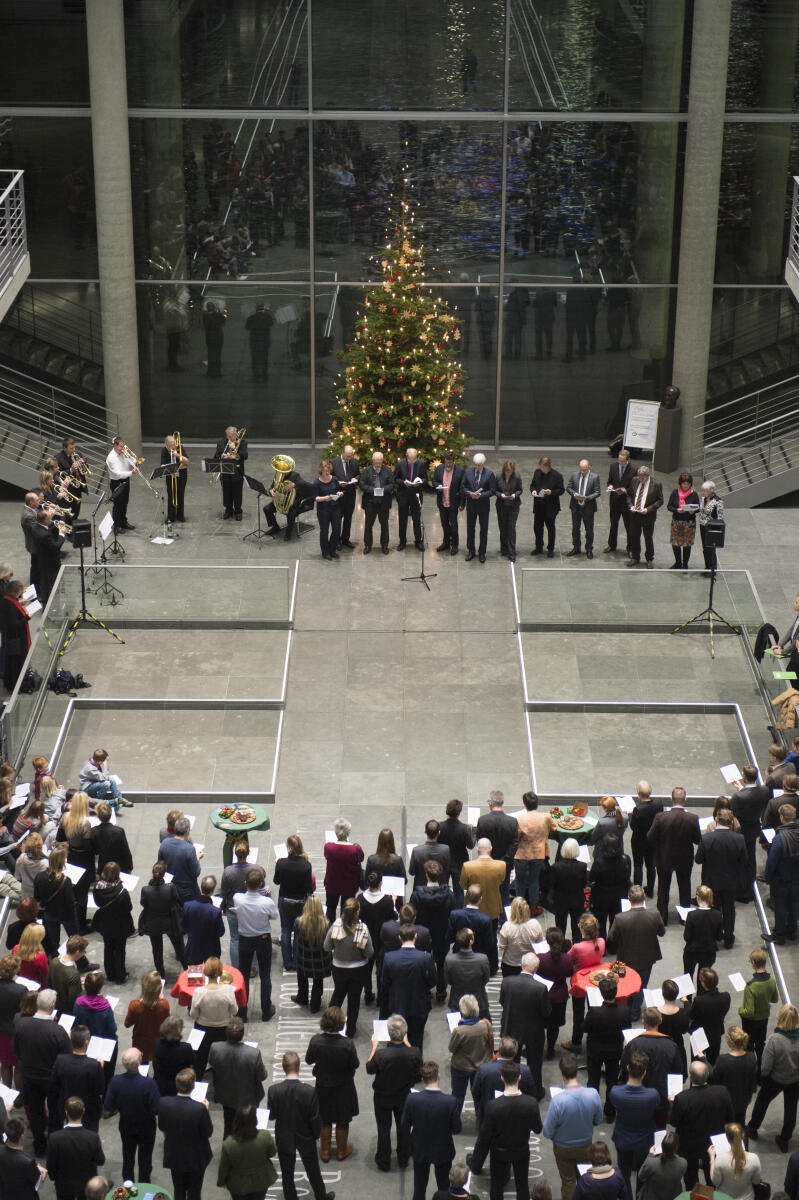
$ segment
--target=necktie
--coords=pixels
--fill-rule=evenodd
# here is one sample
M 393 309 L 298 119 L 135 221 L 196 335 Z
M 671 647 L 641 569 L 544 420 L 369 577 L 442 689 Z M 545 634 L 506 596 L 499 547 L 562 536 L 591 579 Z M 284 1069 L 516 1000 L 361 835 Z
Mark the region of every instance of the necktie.
M 580 485 L 579 490 L 579 494 L 584 497 L 586 490 L 587 475 L 581 475 Z
M 624 467 L 620 464 L 618 468 L 619 474 L 619 482 L 621 483 L 623 472 Z
M 639 484 L 636 498 L 635 507 L 640 509 L 641 505 L 643 488 L 644 484 Z
M 348 476 L 348 471 L 347 460 L 343 459 L 344 480 L 347 480 Z
M 411 481 L 412 483 L 413 477 L 413 463 L 409 463 L 409 481 Z
M 481 472 L 478 470 L 475 475 L 475 481 L 476 489 L 479 489 Z

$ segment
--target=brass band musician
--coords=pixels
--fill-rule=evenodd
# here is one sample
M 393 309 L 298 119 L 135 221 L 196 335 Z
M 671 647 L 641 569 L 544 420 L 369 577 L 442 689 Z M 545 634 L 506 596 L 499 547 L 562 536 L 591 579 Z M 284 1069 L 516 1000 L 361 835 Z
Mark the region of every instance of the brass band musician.
M 286 526 L 284 536 L 285 542 L 291 539 L 301 502 L 312 492 L 312 485 L 305 481 L 297 471 L 293 469 L 293 460 L 288 459 L 292 469 L 281 471 L 276 468 L 276 473 L 269 491 L 272 500 L 264 505 L 263 509 L 269 528 L 269 536 L 278 536 L 280 529 L 276 514 L 279 510 L 286 518 Z M 273 460 L 273 467 L 277 460 Z
M 166 480 L 167 506 L 167 522 L 177 521 L 185 524 L 186 519 L 184 513 L 184 500 L 187 481 L 187 467 L 190 459 L 182 453 L 182 449 L 178 444 L 175 436 L 167 435 L 161 451 L 161 465 L 179 463 L 178 473 Z
M 242 506 L 244 463 L 248 456 L 247 442 L 244 436 L 244 430 L 240 431 L 234 426 L 227 426 L 224 436 L 217 443 L 213 459 L 218 460 L 233 461 L 235 465 L 234 474 L 221 474 L 221 482 L 224 510 L 223 519 L 227 520 L 234 516 L 237 521 L 242 521 Z
M 130 491 L 130 477 L 138 471 L 136 457 L 130 452 L 123 439 L 118 436 L 113 439 L 113 447 L 105 459 L 108 468 L 112 500 L 112 510 L 114 526 L 117 531 L 127 530 L 132 532 L 136 527 L 127 522 L 127 513 Z

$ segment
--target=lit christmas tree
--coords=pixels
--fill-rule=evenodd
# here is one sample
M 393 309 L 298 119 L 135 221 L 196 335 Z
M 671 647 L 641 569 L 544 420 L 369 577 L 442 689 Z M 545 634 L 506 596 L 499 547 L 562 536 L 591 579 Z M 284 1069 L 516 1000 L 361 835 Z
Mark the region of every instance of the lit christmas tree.
M 460 406 L 466 376 L 456 356 L 460 339 L 459 322 L 450 312 L 445 301 L 435 297 L 425 281 L 423 246 L 415 242 L 413 207 L 403 198 L 395 224 L 389 226 L 385 256 L 381 262 L 383 281 L 367 290 L 355 325 L 354 340 L 339 359 L 346 364 L 337 392 L 337 406 L 331 410 L 331 455 L 340 453 L 344 445 L 351 443 L 364 466 L 379 449 L 390 466 L 412 445 L 432 468 L 440 462 L 446 449 L 453 450 L 457 458 L 466 459 L 470 443 L 460 424 L 469 413 Z

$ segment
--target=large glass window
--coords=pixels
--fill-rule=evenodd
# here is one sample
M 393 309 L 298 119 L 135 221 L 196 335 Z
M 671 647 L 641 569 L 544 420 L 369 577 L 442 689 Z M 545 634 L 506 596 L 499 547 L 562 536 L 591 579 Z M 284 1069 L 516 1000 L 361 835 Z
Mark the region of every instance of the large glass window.
M 203 120 L 157 118 L 131 121 L 131 145 L 137 278 L 221 281 L 269 279 L 308 279 L 309 267 L 308 139 L 306 122 Z
M 307 107 L 307 0 L 195 0 L 190 5 L 173 0 L 154 0 L 146 4 L 129 0 L 126 13 L 126 43 L 129 104 L 136 107 L 213 108 L 249 107 L 266 109 Z
M 84 105 L 89 103 L 87 41 L 84 5 L 80 4 L 38 2 L 34 0 L 6 0 L 0 8 L 0 39 L 2 43 L 2 69 L 0 73 L 0 105 L 51 105 L 55 104 Z
M 799 6 L 792 0 L 733 0 L 732 7 L 726 105 L 728 111 L 737 112 L 748 110 L 787 112 L 799 110 Z
M 159 439 L 176 427 L 188 438 L 218 438 L 229 423 L 249 428 L 251 437 L 268 440 L 309 441 L 310 435 L 309 377 L 310 373 L 310 301 L 306 290 L 267 282 L 211 285 L 167 282 L 137 286 L 143 432 Z
M 511 23 L 509 79 L 509 106 L 514 109 L 590 111 L 680 111 L 687 106 L 687 68 L 688 38 L 686 34 L 686 0 L 668 0 L 664 3 L 599 3 L 595 0 L 509 0 Z

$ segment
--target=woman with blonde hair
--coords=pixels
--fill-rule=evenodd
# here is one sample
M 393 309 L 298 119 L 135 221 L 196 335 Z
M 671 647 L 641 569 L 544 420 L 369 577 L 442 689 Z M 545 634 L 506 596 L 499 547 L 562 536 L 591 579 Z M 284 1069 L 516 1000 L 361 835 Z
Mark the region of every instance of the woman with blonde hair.
M 39 797 L 44 805 L 45 815 L 48 821 L 58 822 L 62 814 L 62 806 L 66 797 L 66 791 L 60 787 L 54 777 L 48 773 L 42 776 L 39 786 Z
M 295 923 L 295 943 L 298 989 L 297 994 L 291 997 L 292 1002 L 302 1006 L 309 1006 L 309 980 L 311 981 L 310 1002 L 310 1013 L 320 1012 L 324 981 L 332 972 L 332 955 L 323 947 L 329 924 L 320 899 L 312 895 L 306 901 L 301 915 Z
M 500 554 L 513 563 L 516 559 L 516 526 L 521 504 L 521 495 L 523 488 L 522 480 L 516 469 L 515 460 L 506 460 L 503 464 L 500 472 L 496 479 L 496 510 L 500 540 Z
M 19 976 L 33 980 L 41 990 L 46 984 L 49 964 L 47 956 L 42 947 L 45 934 L 44 925 L 30 924 L 23 931 L 18 945 L 13 948 L 12 954 L 20 958 Z
M 142 978 L 140 996 L 129 1003 L 124 1022 L 125 1028 L 132 1028 L 132 1046 L 141 1051 L 143 1064 L 151 1062 L 154 1054 L 155 1042 L 160 1032 L 162 1024 L 170 1014 L 169 1002 L 162 994 L 162 981 L 157 971 L 152 970 Z
M 758 1156 L 746 1150 L 743 1143 L 743 1133 L 740 1123 L 727 1123 L 723 1129 L 730 1147 L 728 1150 L 717 1152 L 712 1144 L 709 1148 L 710 1174 L 711 1183 L 722 1192 L 736 1200 L 754 1200 L 754 1186 L 761 1182 L 761 1164 Z
M 771 1102 L 782 1092 L 784 1103 L 784 1112 L 781 1133 L 774 1138 L 782 1153 L 787 1153 L 789 1142 L 795 1127 L 799 1094 L 799 1013 L 793 1004 L 785 1004 L 778 1011 L 775 1031 L 768 1037 L 762 1056 L 760 1087 L 747 1129 L 750 1139 L 757 1139 L 760 1125 Z
M 91 838 L 91 827 L 89 823 L 89 797 L 84 791 L 77 791 L 72 796 L 68 811 L 64 813 L 56 831 L 56 841 L 60 843 L 65 842 L 68 848 L 68 863 L 85 871 L 74 887 L 74 894 L 80 933 L 88 932 L 89 927 L 87 916 L 87 904 L 89 892 L 95 880 L 95 856 Z
M 30 833 L 23 845 L 23 850 L 15 866 L 15 874 L 20 883 L 22 900 L 34 897 L 34 882 L 37 875 L 47 870 L 48 863 L 43 851 L 42 836 L 38 833 Z
M 366 967 L 374 953 L 371 936 L 367 927 L 360 919 L 360 905 L 356 899 L 350 898 L 343 903 L 341 916 L 335 920 L 326 933 L 323 945 L 324 949 L 332 952 L 332 971 L 334 987 L 330 1005 L 341 1008 L 343 1000 L 347 1000 L 347 1014 L 346 1035 L 351 1038 L 355 1036 L 362 992 L 366 977 Z
M 521 960 L 524 954 L 530 952 L 534 943 L 542 941 L 544 936 L 542 929 L 538 921 L 531 917 L 530 907 L 526 899 L 518 896 L 511 902 L 509 916 L 500 929 L 498 940 L 498 949 L 503 977 L 521 974 Z
M 581 940 L 573 943 L 570 953 L 574 974 L 588 966 L 600 965 L 605 951 L 605 939 L 599 935 L 599 923 L 592 913 L 584 913 L 579 922 Z M 575 1053 L 579 1052 L 582 1040 L 585 1009 L 585 998 L 572 995 L 573 1026 L 571 1040 L 560 1043 L 562 1047 Z
M 683 968 L 685 973 L 692 977 L 695 968 L 712 967 L 716 959 L 717 945 L 723 934 L 723 921 L 721 912 L 714 907 L 714 897 L 712 889 L 705 885 L 699 885 L 695 895 L 697 907 L 689 909 L 685 919 L 684 934 Z
M 190 1013 L 195 1022 L 195 1028 L 203 1031 L 205 1035 L 196 1053 L 196 1066 L 197 1078 L 201 1080 L 206 1068 L 211 1045 L 217 1042 L 226 1040 L 227 1025 L 230 1018 L 238 1014 L 238 1004 L 232 983 L 222 982 L 223 965 L 219 957 L 210 957 L 204 964 L 204 975 L 207 982 L 193 990 Z
M 736 1123 L 745 1126 L 746 1120 L 746 1113 L 757 1086 L 757 1076 L 758 1072 L 756 1055 L 749 1047 L 750 1042 L 749 1035 L 738 1025 L 729 1027 L 724 1035 L 730 1053 L 720 1054 L 713 1066 L 713 1083 L 726 1086 L 732 1100 Z
M 50 853 L 46 871 L 39 873 L 34 879 L 34 897 L 41 908 L 48 949 L 54 956 L 60 943 L 60 928 L 62 924 L 68 937 L 79 933 L 75 899 L 72 884 L 64 872 L 68 850 L 66 844 L 57 844 Z

